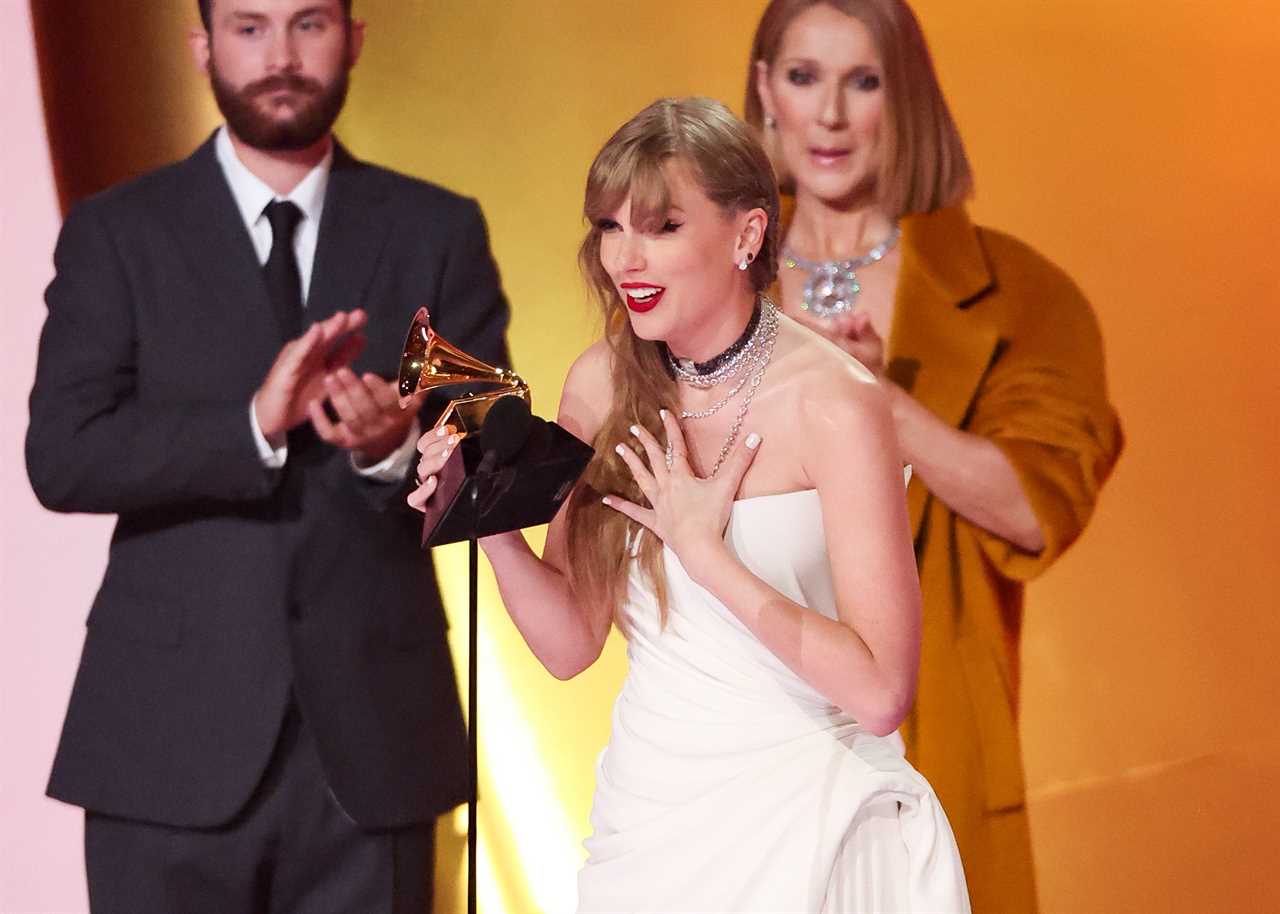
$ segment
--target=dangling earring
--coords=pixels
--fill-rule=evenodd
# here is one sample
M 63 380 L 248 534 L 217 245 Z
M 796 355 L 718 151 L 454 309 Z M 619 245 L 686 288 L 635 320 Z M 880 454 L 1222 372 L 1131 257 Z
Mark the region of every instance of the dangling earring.
M 775 129 L 777 125 L 776 118 L 771 114 L 766 113 L 764 117 L 764 124 L 767 129 Z

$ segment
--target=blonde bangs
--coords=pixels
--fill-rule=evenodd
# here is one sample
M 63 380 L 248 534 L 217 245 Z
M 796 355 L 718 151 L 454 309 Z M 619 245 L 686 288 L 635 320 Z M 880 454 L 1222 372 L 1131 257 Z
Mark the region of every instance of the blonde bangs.
M 645 143 L 620 150 L 616 167 L 603 167 L 591 175 L 598 180 L 589 184 L 583 213 L 592 225 L 596 225 L 602 220 L 614 218 L 624 203 L 630 198 L 630 225 L 639 231 L 648 232 L 661 227 L 671 206 L 671 196 L 663 166 L 675 154 L 671 152 L 656 152 L 644 148 Z

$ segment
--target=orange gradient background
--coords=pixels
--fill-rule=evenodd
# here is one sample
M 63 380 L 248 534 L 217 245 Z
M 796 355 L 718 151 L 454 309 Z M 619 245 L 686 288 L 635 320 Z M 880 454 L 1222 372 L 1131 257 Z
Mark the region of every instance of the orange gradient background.
M 975 219 L 1022 237 L 1067 269 L 1093 301 L 1105 334 L 1110 382 L 1129 443 L 1085 538 L 1031 590 L 1024 646 L 1023 733 L 1041 896 L 1045 913 L 1280 911 L 1280 882 L 1273 874 L 1280 813 L 1280 598 L 1280 368 L 1280 275 L 1274 250 L 1280 231 L 1280 107 L 1273 95 L 1280 40 L 1273 4 L 1257 0 L 966 0 L 915 2 L 978 177 Z M 740 111 L 749 40 L 763 3 L 690 4 L 669 0 L 540 3 L 485 0 L 356 0 L 369 36 L 338 133 L 356 154 L 479 198 L 513 309 L 512 350 L 542 415 L 552 414 L 566 367 L 596 331 L 574 263 L 582 185 L 591 156 L 616 126 L 657 95 L 712 94 Z M 77 812 L 39 798 L 79 648 L 79 628 L 102 565 L 107 527 L 100 521 L 40 512 L 16 469 L 41 303 L 35 293 L 50 277 L 51 234 L 34 257 L 9 224 L 1 257 L 24 291 L 7 334 L 3 423 L 4 544 L 42 541 L 61 547 L 5 563 L 0 651 L 6 731 L 0 911 L 84 911 Z M 561 910 L 570 905 L 594 776 L 625 658 L 616 637 L 599 665 L 568 685 L 552 680 L 526 652 L 486 580 L 482 597 L 482 907 L 487 913 Z M 206 86 L 188 61 L 183 32 L 196 21 L 193 2 L 35 0 L 32 6 L 53 165 L 63 203 L 187 152 L 219 122 Z M 463 839 L 454 818 L 441 823 L 442 911 L 456 903 Z M 465 608 L 465 552 L 452 547 L 436 553 L 453 613 Z M 454 624 L 456 656 L 465 663 L 465 626 Z M 13 187 L 27 176 L 7 167 L 2 180 Z M 6 123 L 25 111 L 4 101 Z

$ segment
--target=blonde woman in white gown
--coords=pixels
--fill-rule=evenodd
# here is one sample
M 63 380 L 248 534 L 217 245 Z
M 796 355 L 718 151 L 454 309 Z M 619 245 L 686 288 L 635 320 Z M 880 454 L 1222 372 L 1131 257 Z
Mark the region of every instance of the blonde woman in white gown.
M 844 352 L 783 316 L 761 294 L 776 276 L 778 198 L 769 161 L 745 127 L 719 104 L 702 98 L 657 101 L 618 130 L 597 157 L 588 176 L 581 264 L 604 309 L 605 335 L 576 361 L 566 381 L 558 421 L 598 450 L 583 482 L 551 526 L 541 559 L 517 532 L 482 540 L 510 615 L 538 659 L 557 677 L 569 679 L 597 660 L 612 623 L 628 638 L 629 672 L 615 707 L 611 740 L 600 758 L 587 861 L 578 880 L 582 912 L 968 912 L 962 868 L 948 823 L 929 784 L 906 762 L 896 730 L 913 698 L 920 633 L 919 594 L 896 441 L 883 396 L 873 376 Z M 423 437 L 415 508 L 428 502 L 452 440 L 432 434 Z

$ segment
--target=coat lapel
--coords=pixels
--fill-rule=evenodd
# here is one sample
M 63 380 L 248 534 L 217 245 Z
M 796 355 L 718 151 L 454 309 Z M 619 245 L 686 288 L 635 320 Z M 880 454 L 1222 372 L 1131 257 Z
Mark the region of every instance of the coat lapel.
M 172 235 L 178 239 L 188 264 L 219 309 L 218 319 L 246 329 L 245 338 L 265 341 L 270 352 L 278 349 L 284 338 L 271 305 L 253 244 L 216 157 L 214 141 L 211 137 L 182 164 L 188 172 L 182 197 L 173 210 Z
M 307 306 L 308 321 L 319 321 L 341 310 L 365 307 L 368 288 L 391 226 L 385 211 L 387 192 L 374 181 L 375 173 L 352 157 L 341 145 L 337 144 L 325 199 Z
M 963 208 L 955 207 L 903 218 L 902 261 L 887 355 L 887 375 L 948 425 L 961 426 L 997 345 L 997 330 L 966 307 L 992 286 L 993 280 L 975 230 Z M 913 478 L 908 491 L 908 505 L 913 537 L 918 537 L 930 494 L 919 477 Z

